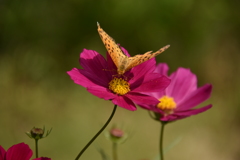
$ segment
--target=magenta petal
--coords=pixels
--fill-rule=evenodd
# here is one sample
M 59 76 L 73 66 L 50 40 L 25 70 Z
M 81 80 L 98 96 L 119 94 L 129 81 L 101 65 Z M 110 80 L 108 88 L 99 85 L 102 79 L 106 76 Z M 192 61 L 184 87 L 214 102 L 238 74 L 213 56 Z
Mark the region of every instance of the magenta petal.
M 171 74 L 170 79 L 172 80 L 170 85 L 169 86 L 166 90 L 166 95 L 173 97 L 176 103 L 181 103 L 185 98 L 190 93 L 197 89 L 197 80 L 196 75 L 192 73 L 189 69 L 183 68 L 179 68 L 177 71 Z
M 142 84 L 137 88 L 136 89 L 132 89 L 133 92 L 160 92 L 164 90 L 165 89 L 167 88 L 170 83 L 171 80 L 165 76 L 161 76 L 160 78 L 157 78 L 150 81 L 146 82 Z
M 108 53 L 107 54 L 107 58 L 108 68 L 110 68 L 110 70 L 108 72 L 112 75 L 117 75 L 117 68 L 113 61 Z
M 110 78 L 106 78 L 109 76 L 105 76 L 104 78 L 96 75 L 97 74 L 94 74 L 85 70 L 79 70 L 80 74 L 84 75 L 88 80 L 94 84 L 102 86 L 107 87 L 110 80 Z M 89 85 L 87 86 L 91 86 L 93 85 Z
M 88 50 L 84 49 L 84 50 L 80 55 L 80 63 L 84 70 L 90 73 L 96 77 L 98 79 L 102 79 L 103 81 L 107 81 L 111 78 L 112 78 L 108 70 L 107 62 L 103 56 L 95 51 L 91 50 Z
M 209 98 L 212 90 L 212 85 L 208 84 L 205 85 L 199 88 L 186 98 L 185 99 L 185 100 L 181 102 L 183 103 L 179 103 L 177 108 L 176 111 L 185 110 L 192 108 L 196 106 L 202 102 Z
M 155 71 L 153 72 L 158 73 L 159 73 L 166 76 L 168 75 L 168 72 L 169 68 L 167 64 L 165 63 L 159 63 L 156 67 Z
M 127 50 L 123 47 L 120 46 L 120 48 L 123 52 L 123 53 L 129 57 L 130 57 L 130 55 Z M 119 45 L 120 45 L 120 44 L 119 43 Z
M 80 73 L 80 69 L 74 68 L 72 70 L 67 72 L 67 73 L 74 82 L 74 83 L 84 86 L 82 87 L 92 86 L 90 85 L 95 85 L 95 84 L 82 74 Z
M 135 83 L 135 81 L 136 81 L 140 78 L 144 77 L 145 78 L 148 74 L 153 72 L 155 68 L 156 63 L 155 58 L 153 58 L 149 60 L 131 69 L 130 74 L 131 75 L 132 73 L 134 78 L 131 78 L 129 81 L 129 83 Z M 144 80 L 145 82 L 145 79 Z
M 19 143 L 19 144 L 14 145 L 8 149 L 7 153 L 6 154 L 6 160 L 29 160 L 31 157 L 33 153 L 32 152 L 32 151 L 27 144 L 23 143 Z
M 131 111 L 135 111 L 136 109 L 136 107 L 132 101 L 132 99 L 131 101 L 128 97 L 124 96 L 120 96 L 116 95 L 116 96 L 112 101 L 114 104 L 126 109 L 127 109 Z
M 105 59 L 102 55 L 95 51 L 94 50 L 90 50 L 84 49 L 82 53 L 80 53 L 80 65 L 86 70 L 95 72 L 96 70 L 101 72 L 102 71 L 104 70 L 101 70 L 107 67 L 107 63 Z
M 104 80 L 89 72 L 85 70 L 74 68 L 72 70 L 67 72 L 67 73 L 74 82 L 75 83 L 80 85 L 84 87 L 93 86 L 97 85 L 106 86 L 108 85 L 107 81 L 104 81 Z
M 164 121 L 172 121 L 181 119 L 194 115 L 196 115 L 205 111 L 211 108 L 212 106 L 213 105 L 209 105 L 201 108 L 190 110 L 183 111 L 174 113 L 165 117 L 163 117 L 159 120 Z
M 92 94 L 98 97 L 106 100 L 110 100 L 115 98 L 117 96 L 111 92 L 110 91 L 110 90 L 104 87 L 98 86 L 91 86 L 93 87 L 88 87 L 87 90 Z
M 158 113 L 162 115 L 166 114 L 165 113 L 164 111 L 160 109 L 155 106 L 153 108 L 152 106 L 150 110 L 152 110 L 154 112 Z
M 6 153 L 5 149 L 1 146 L 0 147 L 0 160 L 4 160 L 5 153 Z
M 133 92 L 129 92 L 126 96 L 127 97 L 130 99 L 136 104 L 145 108 L 148 108 L 150 106 L 156 106 L 159 102 L 159 100 L 151 96 L 145 95 L 138 93 Z

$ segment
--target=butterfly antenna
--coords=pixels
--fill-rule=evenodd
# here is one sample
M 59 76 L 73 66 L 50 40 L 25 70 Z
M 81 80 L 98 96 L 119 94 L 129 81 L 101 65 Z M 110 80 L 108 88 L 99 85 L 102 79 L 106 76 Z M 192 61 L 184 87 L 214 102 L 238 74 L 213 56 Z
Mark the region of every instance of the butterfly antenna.
M 164 51 L 170 47 L 170 45 L 167 45 L 165 46 L 159 50 L 163 52 Z
M 97 24 L 98 28 L 100 28 L 100 25 L 98 21 Z
M 157 54 L 157 55 L 163 52 L 169 48 L 170 46 L 171 45 L 167 45 L 161 48 L 157 51 L 152 54 L 158 53 Z

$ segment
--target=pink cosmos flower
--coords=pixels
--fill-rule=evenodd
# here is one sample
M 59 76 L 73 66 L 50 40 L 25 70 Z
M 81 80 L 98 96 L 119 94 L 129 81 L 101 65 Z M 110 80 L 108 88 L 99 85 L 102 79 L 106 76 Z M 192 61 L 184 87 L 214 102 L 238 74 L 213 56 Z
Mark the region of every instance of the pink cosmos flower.
M 33 152 L 32 151 L 27 144 L 23 143 L 21 143 L 11 146 L 6 152 L 5 150 L 1 145 L 0 147 L 0 160 L 29 160 L 32 156 Z M 49 158 L 45 158 L 41 157 L 41 158 L 32 159 L 35 160 L 52 160 Z
M 107 53 L 107 60 L 105 60 L 103 56 L 95 51 L 91 50 L 84 49 L 80 56 L 80 64 L 83 69 L 74 68 L 70 71 L 67 72 L 71 78 L 75 83 L 80 85 L 86 88 L 88 92 L 100 98 L 107 100 L 111 100 L 114 104 L 124 108 L 132 111 L 137 109 L 136 108 L 135 104 L 141 104 L 156 105 L 159 101 L 155 98 L 146 94 L 149 92 L 162 91 L 169 85 L 170 81 L 167 77 L 162 75 L 158 73 L 153 73 L 156 67 L 156 63 L 154 58 L 147 61 L 137 66 L 126 72 L 122 77 L 117 74 L 117 69 L 109 55 Z M 128 52 L 123 48 L 121 48 L 124 53 L 129 56 Z
M 157 118 L 161 121 L 172 121 L 181 119 L 204 112 L 212 107 L 212 105 L 208 105 L 204 107 L 196 109 L 191 109 L 209 98 L 212 90 L 212 85 L 207 84 L 199 88 L 197 86 L 197 80 L 196 75 L 191 72 L 190 69 L 182 68 L 178 68 L 176 72 L 172 73 L 169 77 L 171 81 L 170 85 L 163 91 L 156 92 L 150 94 L 161 101 L 159 104 L 153 107 L 151 106 L 142 106 L 143 108 L 154 111 Z M 154 72 L 163 74 L 167 76 L 168 70 L 168 66 L 164 63 L 160 63 L 156 68 Z
M 32 151 L 27 144 L 23 143 L 19 143 L 19 144 L 14 145 L 10 147 L 6 152 L 4 149 L 4 147 L 3 149 L 1 145 L 0 147 L 0 160 L 29 160 L 32 156 L 33 152 Z

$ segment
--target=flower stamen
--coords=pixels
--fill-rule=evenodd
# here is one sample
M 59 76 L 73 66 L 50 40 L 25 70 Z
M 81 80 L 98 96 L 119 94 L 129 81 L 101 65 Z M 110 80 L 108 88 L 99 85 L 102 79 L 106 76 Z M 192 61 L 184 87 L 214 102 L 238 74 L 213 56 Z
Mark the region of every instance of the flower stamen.
M 109 89 L 115 93 L 119 95 L 123 95 L 129 92 L 130 90 L 130 85 L 127 81 L 122 78 L 118 78 L 114 77 L 109 83 Z
M 161 109 L 162 110 L 167 114 L 169 114 L 173 113 L 173 111 L 176 107 L 176 101 L 175 103 L 174 98 L 166 96 L 163 96 L 159 99 L 160 103 L 158 103 L 157 108 Z

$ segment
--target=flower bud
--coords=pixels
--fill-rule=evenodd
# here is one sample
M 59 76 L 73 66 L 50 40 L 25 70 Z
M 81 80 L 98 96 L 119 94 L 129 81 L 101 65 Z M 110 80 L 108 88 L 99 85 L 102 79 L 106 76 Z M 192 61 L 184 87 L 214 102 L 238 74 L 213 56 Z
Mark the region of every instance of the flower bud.
M 108 139 L 114 143 L 123 143 L 128 137 L 127 133 L 126 133 L 121 129 L 120 129 L 115 126 L 114 126 L 105 134 L 107 139 Z
M 112 128 L 110 131 L 110 136 L 112 136 L 114 138 L 120 138 L 124 136 L 124 132 L 121 130 L 117 128 Z
M 40 128 L 36 128 L 34 127 L 30 132 L 32 137 L 35 139 L 41 139 L 43 137 L 44 131 L 44 130 Z
M 33 127 L 30 131 L 31 132 L 26 132 L 26 133 L 29 137 L 34 139 L 37 140 L 47 137 L 51 132 L 52 129 L 48 130 L 47 131 L 46 135 L 44 137 L 45 131 L 45 127 L 42 128 L 44 129 L 40 128 Z

